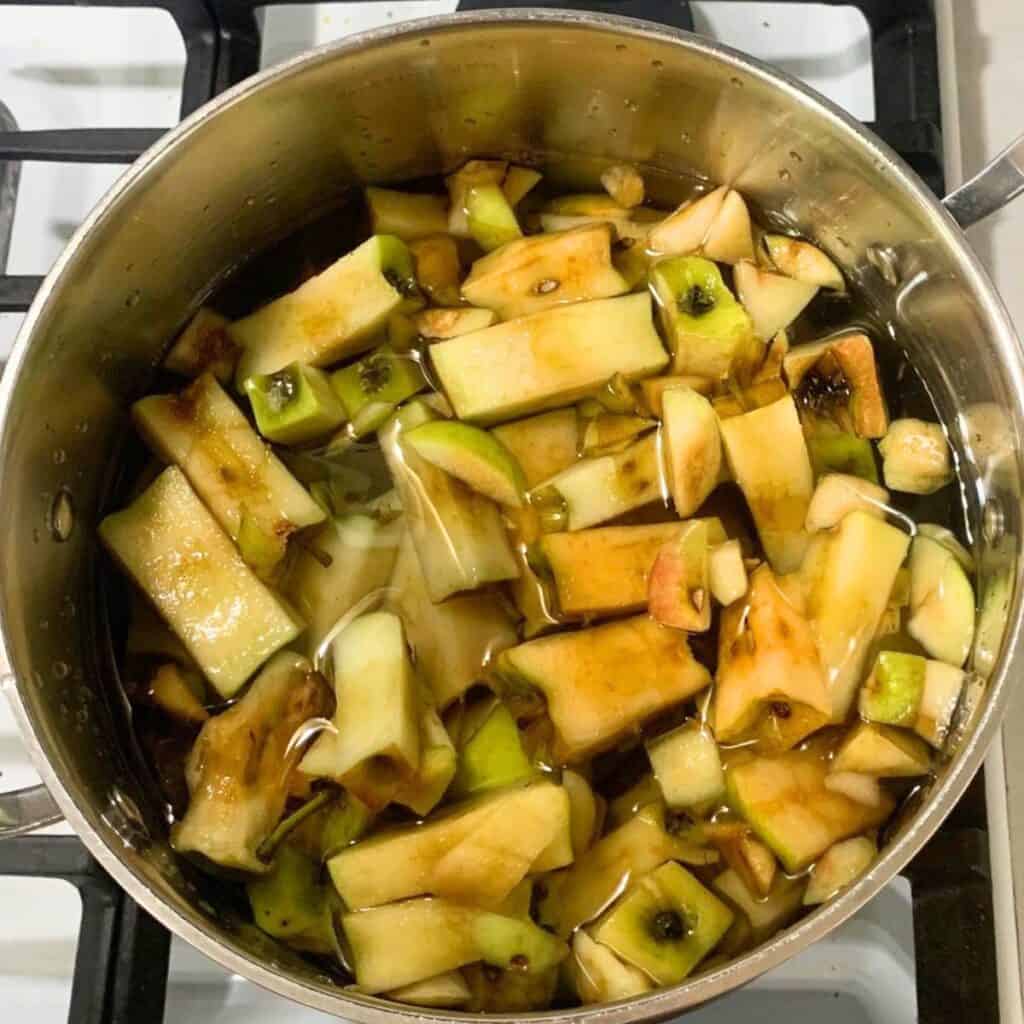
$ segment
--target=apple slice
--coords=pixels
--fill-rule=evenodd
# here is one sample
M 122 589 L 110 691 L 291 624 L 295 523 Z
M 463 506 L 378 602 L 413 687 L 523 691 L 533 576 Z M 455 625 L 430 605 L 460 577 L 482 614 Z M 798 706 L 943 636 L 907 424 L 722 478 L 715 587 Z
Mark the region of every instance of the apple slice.
M 894 420 L 878 446 L 883 459 L 883 474 L 887 486 L 894 490 L 906 493 L 926 495 L 936 492 L 952 481 L 954 475 L 949 446 L 941 427 L 937 424 L 911 418 Z
M 915 777 L 927 774 L 931 768 L 931 757 L 927 746 L 922 739 L 904 730 L 893 727 L 862 722 L 849 733 L 835 753 L 830 770 L 837 772 L 853 772 L 889 778 Z
M 618 164 L 608 168 L 601 176 L 601 183 L 611 197 L 619 206 L 627 208 L 639 206 L 643 203 L 645 191 L 643 179 L 636 167 L 630 164 Z
M 771 262 L 780 273 L 799 281 L 838 291 L 845 291 L 845 283 L 841 273 L 832 260 L 820 249 L 806 241 L 779 234 L 765 234 L 762 239 L 762 245 Z
M 722 446 L 717 417 L 711 403 L 704 397 L 689 388 L 677 388 L 665 392 L 662 397 L 664 454 L 669 487 L 679 518 L 686 518 L 693 515 L 718 483 L 722 460 Z
M 581 1000 L 587 1004 L 608 1002 L 643 994 L 653 988 L 653 983 L 644 972 L 620 960 L 612 950 L 594 940 L 581 928 L 575 933 L 572 943 L 572 967 L 576 989 Z
M 926 660 L 924 680 L 916 721 L 913 726 L 916 733 L 936 748 L 941 748 L 947 735 L 963 689 L 965 673 L 960 669 L 940 661 Z
M 744 260 L 754 260 L 754 252 L 750 216 L 745 202 L 742 196 L 734 190 L 730 190 L 725 196 L 718 213 L 703 242 L 703 253 L 707 258 L 721 263 L 736 264 Z
M 884 799 L 879 780 L 876 776 L 857 772 L 830 772 L 825 778 L 824 783 L 825 788 L 833 792 L 847 797 L 855 802 L 868 807 L 877 807 L 881 805 Z
M 696 721 L 692 721 L 647 743 L 647 752 L 655 776 L 667 805 L 672 808 L 686 808 L 718 801 L 725 794 L 725 784 L 719 748 L 712 731 Z
M 850 512 L 859 510 L 881 519 L 885 517 L 889 495 L 885 489 L 856 476 L 837 473 L 825 475 L 819 479 L 807 510 L 805 525 L 809 532 L 832 529 Z
M 729 190 L 727 186 L 721 186 L 715 190 L 692 201 L 686 202 L 653 229 L 648 236 L 648 247 L 654 251 L 665 255 L 694 253 L 701 247 L 721 209 L 726 196 Z
M 728 606 L 745 594 L 748 587 L 748 578 L 739 540 L 732 539 L 712 547 L 709 554 L 709 585 L 713 596 L 722 606 Z
M 911 589 L 910 600 L 910 615 L 907 625 L 908 634 L 923 646 L 929 655 L 956 667 L 963 665 L 970 650 L 975 628 L 975 597 L 970 581 L 956 557 L 947 547 L 928 537 L 919 535 L 912 542 L 910 556 Z
M 459 479 L 478 492 L 501 504 L 521 508 L 526 484 L 523 472 L 514 457 L 497 438 L 483 429 L 452 420 L 434 420 L 412 429 L 404 436 L 404 442 L 422 458 Z
M 413 323 L 419 335 L 429 341 L 450 339 L 492 326 L 497 320 L 496 314 L 491 310 L 466 307 L 436 307 L 419 312 L 413 316 Z
M 779 331 L 788 327 L 810 302 L 818 291 L 818 286 L 789 278 L 760 269 L 752 261 L 742 261 L 734 268 L 734 282 L 741 302 L 751 319 L 757 336 L 765 340 L 772 339 Z
M 679 536 L 662 545 L 651 569 L 648 584 L 648 610 L 653 619 L 665 625 L 693 632 L 703 632 L 710 628 L 711 620 L 708 531 L 706 520 L 697 520 L 687 524 Z
M 803 900 L 805 906 L 817 905 L 828 901 L 842 889 L 852 884 L 868 869 L 877 857 L 877 846 L 873 840 L 865 836 L 859 836 L 838 843 L 829 849 L 814 866 Z

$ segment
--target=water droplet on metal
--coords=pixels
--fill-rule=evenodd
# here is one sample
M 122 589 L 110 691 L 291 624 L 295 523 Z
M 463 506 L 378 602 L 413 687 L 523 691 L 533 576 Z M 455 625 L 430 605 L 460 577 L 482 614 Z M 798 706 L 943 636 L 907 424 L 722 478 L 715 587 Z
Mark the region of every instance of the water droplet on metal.
M 803 162 L 803 158 L 800 153 L 792 149 L 789 154 L 790 158 L 796 162 L 801 163 Z
M 982 518 L 982 533 L 987 543 L 991 545 L 998 544 L 1004 535 L 1005 525 L 1005 519 L 1002 508 L 994 498 L 990 498 L 984 503 Z
M 622 52 L 626 50 L 627 48 L 626 44 L 620 43 L 615 45 L 616 51 Z
M 664 66 L 664 62 L 658 59 L 656 59 L 651 61 L 652 68 L 656 69 L 660 69 Z
M 897 252 L 890 246 L 875 245 L 868 248 L 866 254 L 868 262 L 877 270 L 884 281 L 891 286 L 896 288 L 900 283 L 900 277 Z
M 792 174 L 786 169 L 784 168 L 779 170 L 778 175 L 779 179 L 784 182 L 789 183 L 792 179 Z
M 128 308 L 133 308 L 138 305 L 138 304 L 141 299 L 141 290 L 136 289 L 129 293 L 125 300 L 125 306 Z
M 246 206 L 251 207 L 256 206 L 256 200 L 254 196 L 247 196 L 244 201 Z
M 52 537 L 60 543 L 68 540 L 73 530 L 75 517 L 72 498 L 70 492 L 62 488 L 57 494 L 52 503 L 49 515 L 50 530 Z
M 731 84 L 735 87 L 739 88 L 743 88 L 744 84 L 740 78 L 733 76 L 731 79 Z
M 55 465 L 61 465 L 65 463 L 67 458 L 67 454 L 65 450 L 61 448 L 53 450 L 52 458 Z
M 57 659 L 52 666 L 52 673 L 55 679 L 61 681 L 67 678 L 70 673 L 70 667 L 67 663 Z
M 692 141 L 692 137 L 689 132 L 684 130 L 680 134 L 680 141 L 684 144 L 690 144 Z

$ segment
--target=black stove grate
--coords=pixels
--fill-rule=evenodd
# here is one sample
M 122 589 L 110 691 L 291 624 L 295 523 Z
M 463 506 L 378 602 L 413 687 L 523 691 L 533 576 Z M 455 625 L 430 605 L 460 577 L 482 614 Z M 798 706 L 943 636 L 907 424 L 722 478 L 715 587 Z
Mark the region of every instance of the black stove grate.
M 954 813 L 906 872 L 913 886 L 919 1019 L 924 1024 L 995 1024 L 999 1020 L 991 884 L 989 873 L 983 780 L 980 774 Z M 168 933 L 125 895 L 74 837 L 27 837 L 0 844 L 0 875 L 27 875 L 60 878 L 75 884 L 82 896 L 83 911 L 69 1017 L 72 1024 L 127 1024 L 138 1020 L 159 1021 L 163 1014 L 170 942 Z M 940 196 L 944 186 L 936 22 L 932 0 L 816 0 L 836 6 L 855 6 L 863 12 L 871 30 L 876 116 L 870 126 L 895 149 Z M 182 116 L 259 69 L 261 38 L 256 12 L 263 0 L 106 0 L 92 5 L 81 0 L 0 0 L 0 5 L 155 7 L 169 11 L 184 39 L 186 56 L 181 105 Z M 18 163 L 33 161 L 129 163 L 164 133 L 166 128 L 19 131 L 0 108 L 0 271 L 5 263 L 4 209 L 16 189 Z M 523 3 L 462 0 L 460 10 L 518 7 L 553 7 L 621 13 L 692 30 L 693 18 L 686 0 L 529 0 Z M 26 312 L 42 278 L 0 274 L 0 312 Z M 304 0 L 276 0 L 276 4 L 308 2 Z

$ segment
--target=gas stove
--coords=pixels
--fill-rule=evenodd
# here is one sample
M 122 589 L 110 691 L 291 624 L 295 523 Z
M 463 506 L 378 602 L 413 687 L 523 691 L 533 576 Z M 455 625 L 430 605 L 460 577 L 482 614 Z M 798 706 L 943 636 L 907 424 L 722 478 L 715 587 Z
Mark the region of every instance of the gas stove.
M 505 4 L 489 0 L 257 4 L 256 0 L 109 0 L 105 6 L 0 0 L 0 358 L 5 358 L 26 309 L 44 274 L 79 223 L 129 162 L 184 115 L 247 75 L 332 39 L 401 20 Z M 687 1016 L 688 1024 L 827 1019 L 834 1024 L 1018 1023 L 1020 995 L 1000 744 L 956 811 L 910 868 L 841 929 L 757 982 Z M 166 933 L 116 887 L 63 826 L 56 826 L 42 834 L 0 844 L 0 995 L 8 1020 L 48 1024 L 123 1024 L 130 1021 L 221 1024 L 328 1020 L 234 977 Z M 691 29 L 757 56 L 804 80 L 879 132 L 938 193 L 961 178 L 950 31 L 953 0 L 860 0 L 854 3 L 754 3 L 707 0 L 566 0 L 518 5 L 612 11 Z M 6 705 L 0 704 L 0 771 L 5 789 L 34 783 Z

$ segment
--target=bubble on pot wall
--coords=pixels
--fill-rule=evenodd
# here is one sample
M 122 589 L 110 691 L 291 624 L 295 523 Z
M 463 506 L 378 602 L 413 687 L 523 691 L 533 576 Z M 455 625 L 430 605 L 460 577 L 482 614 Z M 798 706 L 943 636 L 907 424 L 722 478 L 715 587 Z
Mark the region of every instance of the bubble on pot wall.
M 74 528 L 75 517 L 72 496 L 66 488 L 61 488 L 53 500 L 49 514 L 49 526 L 52 537 L 59 542 L 64 542 L 68 540 Z
M 982 534 L 987 543 L 991 545 L 998 544 L 1004 535 L 1005 525 L 1005 518 L 1001 507 L 996 499 L 990 497 L 984 504 L 982 514 Z

